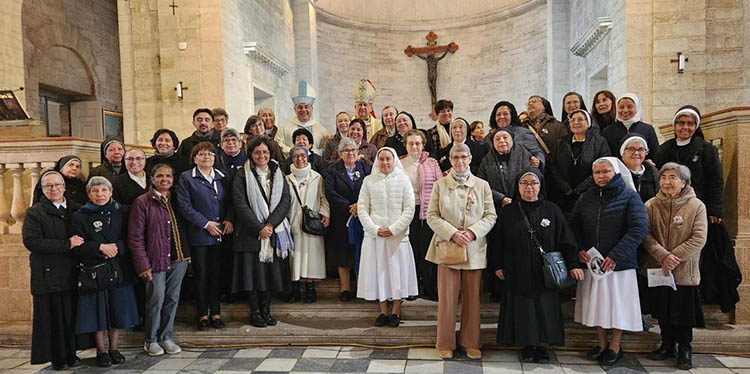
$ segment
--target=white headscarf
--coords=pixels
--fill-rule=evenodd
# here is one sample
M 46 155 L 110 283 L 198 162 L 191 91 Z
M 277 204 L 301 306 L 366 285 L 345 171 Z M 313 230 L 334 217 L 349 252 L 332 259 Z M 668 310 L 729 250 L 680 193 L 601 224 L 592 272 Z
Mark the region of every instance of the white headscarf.
M 371 175 L 376 175 L 380 177 L 384 177 L 388 175 L 392 175 L 394 174 L 401 173 L 405 174 L 405 170 L 398 157 L 397 153 L 394 148 L 388 147 L 382 147 L 377 151 L 375 161 L 372 168 Z M 392 153 L 394 160 L 394 166 L 393 171 L 389 174 L 384 174 L 380 171 L 379 166 L 379 160 L 377 156 L 384 151 L 388 151 Z
M 635 141 L 637 141 L 641 143 L 646 150 L 648 152 L 649 152 L 649 148 L 645 138 L 639 135 L 631 135 L 625 139 L 622 144 L 620 149 L 620 153 L 621 157 L 623 156 L 628 143 Z
M 617 114 L 617 120 L 621 122 L 629 129 L 632 124 L 641 121 L 642 117 L 642 112 L 639 98 L 635 94 L 631 93 L 624 93 L 621 97 L 617 99 L 617 103 L 623 99 L 627 98 L 632 100 L 634 104 L 636 112 L 633 117 L 627 120 L 624 120 L 620 118 L 619 114 Z
M 615 174 L 620 174 L 627 188 L 629 188 L 637 192 L 637 190 L 634 184 L 630 170 L 624 164 L 620 159 L 613 157 L 602 157 L 594 161 L 595 162 L 591 165 L 595 165 L 601 161 L 605 161 L 611 165 Z
M 693 117 L 696 121 L 696 129 L 698 129 L 700 125 L 700 121 L 701 119 L 699 114 L 694 110 L 690 108 L 683 108 L 676 112 L 676 113 L 673 118 L 673 125 L 676 123 L 679 117 L 685 115 L 689 115 Z

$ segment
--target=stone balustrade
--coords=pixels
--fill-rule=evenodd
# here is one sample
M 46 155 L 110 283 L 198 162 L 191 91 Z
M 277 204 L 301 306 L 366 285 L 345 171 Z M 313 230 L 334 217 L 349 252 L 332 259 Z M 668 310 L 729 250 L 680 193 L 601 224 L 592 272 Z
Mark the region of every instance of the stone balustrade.
M 53 168 L 59 158 L 68 155 L 75 155 L 82 159 L 82 174 L 87 176 L 90 170 L 100 164 L 100 140 L 71 137 L 55 137 L 53 138 L 28 138 L 0 140 L 0 234 L 19 234 L 26 209 L 30 206 L 33 194 L 33 189 L 37 182 L 42 171 L 48 168 Z M 149 145 L 141 148 L 150 149 Z

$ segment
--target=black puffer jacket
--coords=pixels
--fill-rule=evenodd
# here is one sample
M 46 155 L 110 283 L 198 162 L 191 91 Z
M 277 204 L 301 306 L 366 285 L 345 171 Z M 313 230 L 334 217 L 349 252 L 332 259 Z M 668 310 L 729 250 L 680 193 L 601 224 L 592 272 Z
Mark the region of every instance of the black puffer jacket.
M 70 200 L 66 203 L 67 209 L 59 210 L 46 197 L 42 196 L 39 201 L 26 212 L 22 230 L 23 245 L 31 252 L 29 256 L 31 272 L 31 295 L 41 295 L 75 289 L 75 283 L 78 272 L 76 266 L 78 262 L 70 247 L 70 227 L 72 214 L 81 207 L 78 203 Z
M 578 159 L 574 156 L 572 144 L 572 134 L 568 134 L 559 140 L 556 153 L 552 155 L 550 171 L 549 175 L 551 184 L 550 188 L 556 188 L 560 194 L 564 194 L 570 190 L 574 190 L 575 194 L 579 195 L 583 193 L 594 185 L 591 175 L 591 171 L 593 162 L 602 157 L 610 156 L 610 150 L 607 141 L 594 130 L 590 129 L 586 134 L 586 138 L 582 145 L 581 152 Z M 580 168 L 587 171 L 589 177 L 579 182 L 573 180 L 574 168 Z

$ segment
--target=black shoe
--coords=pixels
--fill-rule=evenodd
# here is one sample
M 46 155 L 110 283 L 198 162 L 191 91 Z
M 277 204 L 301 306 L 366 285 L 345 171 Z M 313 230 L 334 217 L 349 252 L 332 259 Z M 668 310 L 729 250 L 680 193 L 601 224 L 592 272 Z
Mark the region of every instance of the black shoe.
M 96 360 L 96 362 L 97 366 L 104 367 L 109 367 L 112 365 L 112 361 L 110 355 L 106 352 L 100 352 L 102 353 L 97 353 Z
M 305 293 L 304 302 L 307 303 L 312 303 L 316 301 L 317 301 L 317 295 L 314 284 L 313 282 L 307 282 L 305 285 Z
M 209 323 L 208 319 L 200 319 L 197 324 L 197 329 L 200 331 L 207 331 L 209 328 Z
M 534 346 L 525 346 L 520 352 L 520 361 L 522 362 L 529 363 L 534 362 L 535 357 L 535 353 Z
M 347 290 L 341 292 L 339 297 L 342 302 L 347 302 L 352 300 L 351 292 Z
M 75 355 L 73 355 L 67 362 L 67 366 L 70 368 L 74 368 L 81 367 L 83 364 L 79 357 L 78 357 Z
M 692 367 L 692 355 L 691 348 L 687 348 L 679 347 L 677 354 L 677 365 L 678 369 L 683 370 L 690 370 Z
M 386 325 L 389 321 L 389 319 L 387 315 L 381 313 L 377 318 L 375 322 L 375 326 L 378 327 L 382 327 Z
M 221 318 L 211 319 L 211 326 L 214 328 L 219 329 L 223 329 L 227 326 L 226 325 Z
M 604 350 L 601 355 L 599 359 L 601 365 L 611 366 L 614 365 L 622 358 L 623 354 L 622 348 L 621 347 L 618 353 L 614 352 L 613 350 L 609 349 Z
M 599 359 L 604 351 L 605 350 L 601 347 L 597 345 L 589 350 L 586 355 L 587 358 L 593 360 L 599 360 Z
M 399 327 L 400 323 L 400 315 L 396 314 L 391 314 L 389 318 L 389 319 L 388 323 L 390 327 Z
M 114 350 L 109 352 L 109 355 L 111 359 L 112 364 L 116 365 L 121 363 L 125 361 L 126 359 L 118 350 Z
M 262 313 L 261 312 L 261 316 L 265 322 L 267 326 L 274 326 L 278 323 L 277 322 L 271 315 L 270 312 L 266 311 Z
M 417 298 L 417 296 L 409 296 L 405 299 L 408 301 L 415 301 Z
M 659 361 L 665 360 L 666 358 L 675 357 L 675 349 L 674 345 L 668 345 L 662 344 L 659 348 L 649 353 L 648 357 L 650 360 Z
M 541 346 L 536 346 L 534 349 L 533 359 L 535 363 L 539 363 L 544 364 L 549 363 L 550 359 L 550 357 L 548 351 L 545 347 Z
M 259 313 L 251 313 L 250 316 L 250 324 L 255 327 L 262 328 L 267 327 L 266 321 L 263 319 Z
M 56 371 L 61 371 L 66 370 L 70 367 L 66 363 L 58 364 L 53 363 L 52 365 L 52 369 Z
M 286 302 L 293 303 L 300 301 L 302 297 L 301 294 L 300 286 L 300 282 L 298 281 L 294 281 L 296 282 L 292 282 L 292 290 Z

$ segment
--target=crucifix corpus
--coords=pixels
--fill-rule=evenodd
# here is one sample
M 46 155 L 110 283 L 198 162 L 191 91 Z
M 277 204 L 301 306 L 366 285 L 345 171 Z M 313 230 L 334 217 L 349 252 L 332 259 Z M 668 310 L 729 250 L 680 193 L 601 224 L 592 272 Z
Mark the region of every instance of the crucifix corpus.
M 449 52 L 452 54 L 458 50 L 458 46 L 456 43 L 452 42 L 446 45 L 438 46 L 436 41 L 437 36 L 432 30 L 426 35 L 427 45 L 424 47 L 413 47 L 409 44 L 403 52 L 409 57 L 415 55 L 427 62 L 428 74 L 428 83 L 431 95 L 431 101 L 433 105 L 436 103 L 437 91 L 437 68 L 438 62 L 446 56 Z

